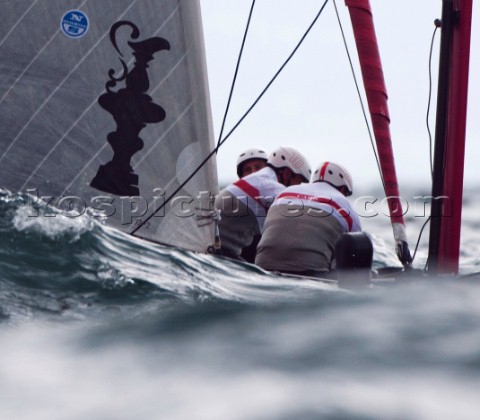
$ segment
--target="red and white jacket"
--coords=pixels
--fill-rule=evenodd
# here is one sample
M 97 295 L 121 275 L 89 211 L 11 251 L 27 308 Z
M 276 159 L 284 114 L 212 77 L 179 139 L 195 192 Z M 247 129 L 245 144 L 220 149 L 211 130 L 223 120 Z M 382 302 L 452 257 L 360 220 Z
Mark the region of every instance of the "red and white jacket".
M 226 188 L 229 192 L 236 196 L 236 198 L 249 207 L 252 212 L 256 215 L 260 230 L 263 231 L 264 222 L 268 209 L 278 194 L 285 190 L 285 186 L 278 182 L 275 171 L 270 167 L 266 167 L 237 181 L 230 185 Z
M 335 188 L 326 182 L 314 182 L 316 183 L 302 184 L 288 187 L 279 194 L 271 206 L 282 204 L 301 205 L 305 207 L 322 210 L 333 216 L 340 224 L 345 232 L 357 232 L 361 231 L 361 225 L 360 220 L 347 198 Z

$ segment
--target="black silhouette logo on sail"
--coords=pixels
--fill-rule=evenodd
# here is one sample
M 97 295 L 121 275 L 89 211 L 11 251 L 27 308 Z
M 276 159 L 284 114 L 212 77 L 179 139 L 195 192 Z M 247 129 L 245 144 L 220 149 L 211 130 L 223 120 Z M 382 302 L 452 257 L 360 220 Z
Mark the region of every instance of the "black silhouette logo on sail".
M 138 184 L 139 176 L 135 174 L 131 166 L 131 157 L 143 148 L 144 144 L 139 135 L 140 131 L 148 124 L 162 122 L 165 118 L 166 114 L 163 108 L 157 104 L 153 103 L 152 98 L 146 93 L 149 88 L 149 80 L 147 72 L 148 65 L 156 52 L 171 49 L 168 41 L 159 37 L 154 37 L 145 40 L 136 42 L 132 41 L 127 42 L 133 53 L 135 60 L 134 67 L 128 73 L 127 66 L 122 58 L 120 58 L 123 68 L 123 74 L 118 79 L 114 77 L 115 71 L 110 68 L 108 75 L 110 80 L 106 84 L 107 93 L 102 94 L 98 100 L 99 105 L 112 115 L 117 125 L 116 130 L 108 134 L 107 140 L 114 152 L 112 160 L 104 165 L 100 166 L 90 185 L 99 190 L 118 195 L 139 196 Z M 140 32 L 136 25 L 128 21 L 121 21 L 114 24 L 110 30 L 110 39 L 117 52 L 123 57 L 117 45 L 116 32 L 120 27 L 127 26 L 132 27 L 131 39 L 138 39 Z M 125 80 L 125 87 L 120 89 L 116 92 L 112 91 L 116 84 Z

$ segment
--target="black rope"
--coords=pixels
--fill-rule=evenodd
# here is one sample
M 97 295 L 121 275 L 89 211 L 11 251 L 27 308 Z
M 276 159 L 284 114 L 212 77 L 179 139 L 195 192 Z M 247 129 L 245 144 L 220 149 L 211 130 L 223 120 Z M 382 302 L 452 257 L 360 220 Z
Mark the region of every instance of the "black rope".
M 384 190 L 386 190 L 385 184 L 378 155 L 368 119 L 358 82 L 349 50 L 343 28 L 340 18 L 335 0 L 332 1 L 334 5 L 337 18 L 341 32 L 345 48 L 349 62 L 360 103 L 367 128 L 371 144 L 376 161 L 380 176 L 383 186 Z
M 217 147 L 217 149 L 223 144 L 243 121 L 253 109 L 264 95 L 280 74 L 295 54 L 309 33 L 317 21 L 324 9 L 329 0 L 325 0 L 324 4 L 322 6 L 314 19 L 291 53 L 262 91 L 257 98 L 233 127 Z
M 428 217 L 428 218 L 423 225 L 420 231 L 417 242 L 415 248 L 412 258 L 412 264 L 415 259 L 415 258 L 419 245 L 423 231 L 427 225 L 430 221 L 430 217 Z M 426 264 L 425 269 L 426 271 L 427 266 Z M 427 263 L 428 265 L 428 262 Z
M 434 20 L 435 28 L 433 32 L 430 46 L 429 57 L 429 91 L 427 108 L 426 117 L 426 122 L 427 130 L 429 138 L 430 162 L 431 174 L 433 181 L 433 167 L 432 144 L 432 136 L 429 124 L 429 116 L 431 103 L 432 89 L 432 60 L 434 43 L 437 29 L 441 27 L 441 23 L 439 19 Z M 414 253 L 412 259 L 412 263 L 415 258 L 416 254 L 424 229 L 431 219 L 431 217 L 429 217 L 423 225 L 420 231 Z M 426 271 L 428 267 L 428 258 L 425 264 L 424 271 Z
M 291 53 L 256 99 L 239 120 L 228 133 L 196 168 L 188 178 L 178 187 L 175 190 L 158 208 L 129 233 L 133 235 L 144 225 L 161 210 L 165 207 L 170 200 L 187 184 L 208 161 L 211 157 L 217 153 L 219 149 L 244 120 L 264 95 L 295 54 L 319 18 L 329 0 L 325 0 L 319 11 Z
M 430 165 L 432 181 L 433 181 L 433 161 L 432 140 L 432 136 L 429 124 L 429 116 L 431 103 L 432 89 L 432 62 L 433 48 L 436 34 L 437 30 L 441 25 L 440 20 L 436 19 L 435 22 L 435 28 L 433 32 L 430 49 L 429 58 L 429 89 L 428 102 L 426 116 L 426 125 L 429 138 Z
M 240 50 L 232 83 L 229 94 L 226 107 L 223 118 L 221 127 L 220 132 L 217 143 L 217 152 L 221 141 L 228 113 L 230 106 L 237 77 L 244 48 L 246 41 L 247 36 L 249 29 L 255 3 L 256 0 L 253 0 L 249 14 L 246 27 L 243 38 Z

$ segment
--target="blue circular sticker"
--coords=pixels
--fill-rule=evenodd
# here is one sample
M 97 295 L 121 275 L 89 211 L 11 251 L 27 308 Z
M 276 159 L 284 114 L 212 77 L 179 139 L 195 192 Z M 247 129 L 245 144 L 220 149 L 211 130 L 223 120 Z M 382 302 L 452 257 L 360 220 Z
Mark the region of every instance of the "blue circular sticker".
M 81 11 L 77 10 L 70 10 L 64 14 L 61 20 L 61 28 L 65 35 L 72 38 L 78 38 L 84 35 L 88 31 L 89 22 L 86 14 Z

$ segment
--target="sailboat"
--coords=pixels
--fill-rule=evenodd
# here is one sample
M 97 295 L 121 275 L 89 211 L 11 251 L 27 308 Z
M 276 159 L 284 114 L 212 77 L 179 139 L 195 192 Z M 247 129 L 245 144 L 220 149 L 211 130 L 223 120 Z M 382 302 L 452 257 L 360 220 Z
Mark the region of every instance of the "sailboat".
M 212 209 L 213 198 L 218 191 L 218 182 L 200 6 L 198 1 L 119 0 L 63 2 L 52 3 L 46 0 L 0 3 L 0 13 L 6 19 L 0 30 L 0 186 L 14 193 L 19 192 L 46 204 L 43 213 L 33 209 L 30 217 L 41 217 L 47 211 L 59 210 L 73 217 L 89 212 L 108 225 L 144 239 L 197 252 L 213 252 L 216 246 L 215 213 Z M 378 48 L 369 48 L 376 43 L 371 9 L 368 0 L 347 0 L 356 39 L 374 131 L 378 147 L 397 251 L 404 265 L 409 266 L 409 252 L 388 129 L 389 117 Z M 451 94 L 444 106 L 443 125 L 459 127 L 455 133 L 440 134 L 441 116 L 437 120 L 437 144 L 441 136 L 459 145 L 464 137 L 464 113 L 452 118 L 451 113 L 465 105 L 469 63 L 464 60 L 462 72 L 446 71 Z M 471 0 L 444 0 L 444 21 L 455 21 L 450 26 L 453 40 L 445 41 L 448 24 L 442 25 L 442 49 L 467 52 L 469 44 L 469 18 L 460 19 L 460 26 L 450 15 L 471 16 Z M 458 259 L 457 242 L 458 219 L 452 224 L 440 222 L 438 237 L 431 237 L 431 243 L 440 243 L 440 250 L 430 261 L 429 267 L 435 271 L 458 272 Z M 445 185 L 442 179 L 434 186 L 433 197 L 452 194 L 461 184 Z M 436 152 L 436 166 L 440 172 L 452 146 L 444 146 L 443 153 Z M 457 156 L 447 171 L 460 167 Z M 459 172 L 455 171 L 448 179 L 459 179 Z

